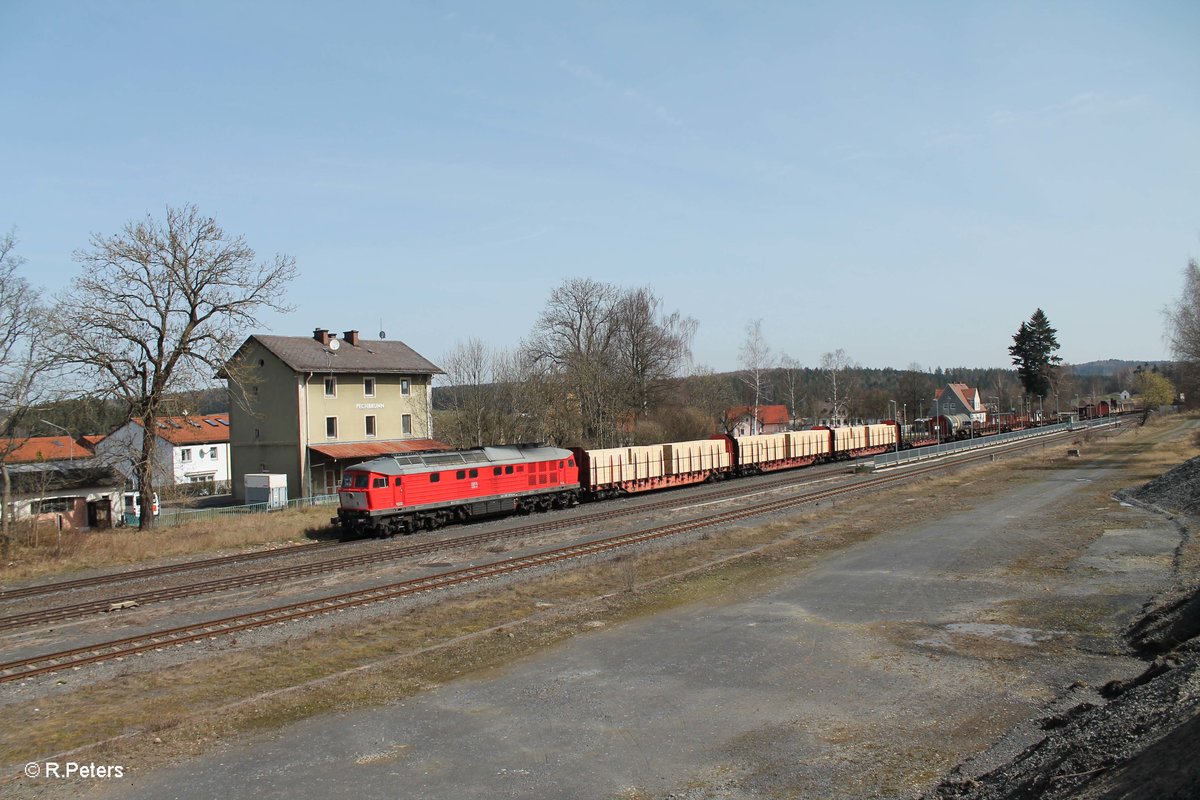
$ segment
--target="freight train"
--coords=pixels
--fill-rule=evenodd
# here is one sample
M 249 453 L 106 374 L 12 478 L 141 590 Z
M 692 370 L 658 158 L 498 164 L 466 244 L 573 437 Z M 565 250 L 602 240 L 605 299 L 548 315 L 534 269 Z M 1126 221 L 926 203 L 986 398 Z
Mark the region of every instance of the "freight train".
M 857 425 L 738 437 L 722 435 L 703 440 L 602 449 L 562 448 L 543 445 L 492 446 L 468 450 L 380 457 L 346 469 L 339 490 L 339 510 L 332 522 L 349 533 L 385 536 L 434 529 L 452 522 L 487 516 L 524 513 L 572 506 L 583 500 L 595 500 L 870 455 L 905 447 L 899 424 L 888 421 L 879 424 Z

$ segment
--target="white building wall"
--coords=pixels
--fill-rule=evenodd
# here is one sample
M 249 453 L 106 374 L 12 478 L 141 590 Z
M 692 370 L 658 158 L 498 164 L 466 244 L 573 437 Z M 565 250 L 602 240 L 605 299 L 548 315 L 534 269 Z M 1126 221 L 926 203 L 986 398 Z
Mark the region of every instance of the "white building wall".
M 172 459 L 174 482 L 178 484 L 197 482 L 201 478 L 217 482 L 225 482 L 230 480 L 230 449 L 228 442 L 193 444 L 172 447 Z

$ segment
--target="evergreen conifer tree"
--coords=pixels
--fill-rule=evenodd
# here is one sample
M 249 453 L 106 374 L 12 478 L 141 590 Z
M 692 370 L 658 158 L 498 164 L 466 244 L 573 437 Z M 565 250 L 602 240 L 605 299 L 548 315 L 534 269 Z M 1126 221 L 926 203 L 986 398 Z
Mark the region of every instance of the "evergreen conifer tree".
M 1043 310 L 1038 308 L 1028 321 L 1022 322 L 1009 349 L 1013 364 L 1017 366 L 1019 379 L 1028 394 L 1044 398 L 1051 392 L 1051 382 L 1052 370 L 1063 360 L 1054 353 L 1060 348 L 1056 337 L 1057 331 L 1051 325 Z

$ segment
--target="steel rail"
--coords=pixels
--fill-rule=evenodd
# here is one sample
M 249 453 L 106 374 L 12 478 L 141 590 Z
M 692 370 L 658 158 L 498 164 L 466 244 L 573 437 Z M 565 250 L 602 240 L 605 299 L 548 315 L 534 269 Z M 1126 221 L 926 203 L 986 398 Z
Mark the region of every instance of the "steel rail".
M 871 478 L 855 483 L 768 502 L 748 508 L 725 511 L 629 533 L 609 537 L 373 587 L 118 639 L 30 657 L 0 664 L 0 683 L 9 682 L 195 641 L 318 615 L 449 587 L 615 550 L 674 535 L 772 513 L 845 495 L 874 489 L 945 469 L 947 464 L 939 463 Z M 987 454 L 977 453 L 970 457 L 956 460 L 955 464 L 986 458 Z
M 226 577 L 190 584 L 154 589 L 91 601 L 30 611 L 0 618 L 0 631 L 12 630 L 102 613 L 129 603 L 143 604 L 195 597 L 206 594 L 298 579 L 490 543 L 568 527 L 575 527 L 635 514 L 661 510 L 694 502 L 696 498 L 673 496 L 664 500 L 641 504 L 632 508 L 610 509 L 565 519 L 545 520 L 513 529 L 507 529 L 408 545 L 333 559 Z M 780 488 L 805 482 L 813 473 L 805 473 L 803 477 L 755 484 L 755 490 Z M 707 492 L 706 499 L 744 494 L 747 487 L 739 486 Z M 958 458 L 955 463 L 982 459 L 982 454 L 976 451 L 966 458 Z M 1008 448 L 1033 445 L 1027 440 Z M 940 469 L 943 464 L 929 465 L 932 469 Z M 297 545 L 300 550 L 314 545 Z M 223 562 L 227 556 L 212 561 Z
M 383 561 L 506 538 L 532 534 L 624 516 L 653 511 L 694 502 L 696 498 L 674 495 L 670 498 L 619 509 L 612 509 L 564 519 L 545 520 L 501 531 L 441 539 L 414 545 L 400 545 L 392 548 L 403 552 L 391 556 L 392 550 L 346 557 L 316 564 L 344 564 L 333 567 L 330 571 L 377 560 Z M 85 578 L 0 591 L 0 602 L 34 596 L 70 591 L 121 582 L 129 582 L 167 575 L 233 565 L 260 559 L 305 555 L 310 551 L 339 545 L 343 542 L 328 541 L 218 557 Z M 86 608 L 92 611 L 105 609 L 114 602 L 141 599 L 151 593 L 141 592 L 62 608 Z M 755 489 L 772 489 L 803 483 L 813 477 L 812 471 L 799 476 L 793 472 L 789 478 L 757 483 Z M 740 485 L 732 488 L 710 489 L 704 496 L 717 498 L 745 493 L 746 486 Z M 285 578 L 290 567 L 254 573 L 267 576 L 277 572 Z M 0 630 L 14 626 L 4 624 L 9 620 L 27 615 L 15 615 L 0 619 Z M 195 586 L 204 586 L 218 581 L 196 583 Z

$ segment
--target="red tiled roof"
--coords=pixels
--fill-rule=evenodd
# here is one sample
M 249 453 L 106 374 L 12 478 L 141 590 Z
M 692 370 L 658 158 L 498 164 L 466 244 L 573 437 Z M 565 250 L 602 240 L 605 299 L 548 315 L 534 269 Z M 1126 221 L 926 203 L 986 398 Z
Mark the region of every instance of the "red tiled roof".
M 790 422 L 786 405 L 759 405 L 758 410 L 758 421 L 760 425 L 786 425 Z M 754 412 L 753 406 L 735 406 L 726 410 L 726 419 L 733 420 L 752 417 Z
M 440 451 L 453 450 L 451 446 L 433 439 L 408 439 L 398 440 L 310 445 L 310 450 L 336 460 L 342 460 L 360 458 L 364 459 L 406 452 L 414 452 L 435 450 Z
M 158 436 L 174 445 L 221 443 L 230 441 L 229 413 L 216 414 L 161 417 L 157 419 L 157 432 Z M 141 418 L 134 418 L 134 422 L 139 425 L 143 425 Z
M 51 437 L 33 437 L 18 444 L 4 460 L 9 464 L 91 458 L 94 454 L 93 450 L 68 436 L 53 436 Z M 14 440 L 8 440 L 10 445 Z
M 974 397 L 977 390 L 963 383 L 949 383 L 947 385 L 951 390 L 961 405 L 970 410 L 974 410 Z M 939 400 L 944 396 L 944 388 L 938 388 L 935 392 L 934 399 Z

